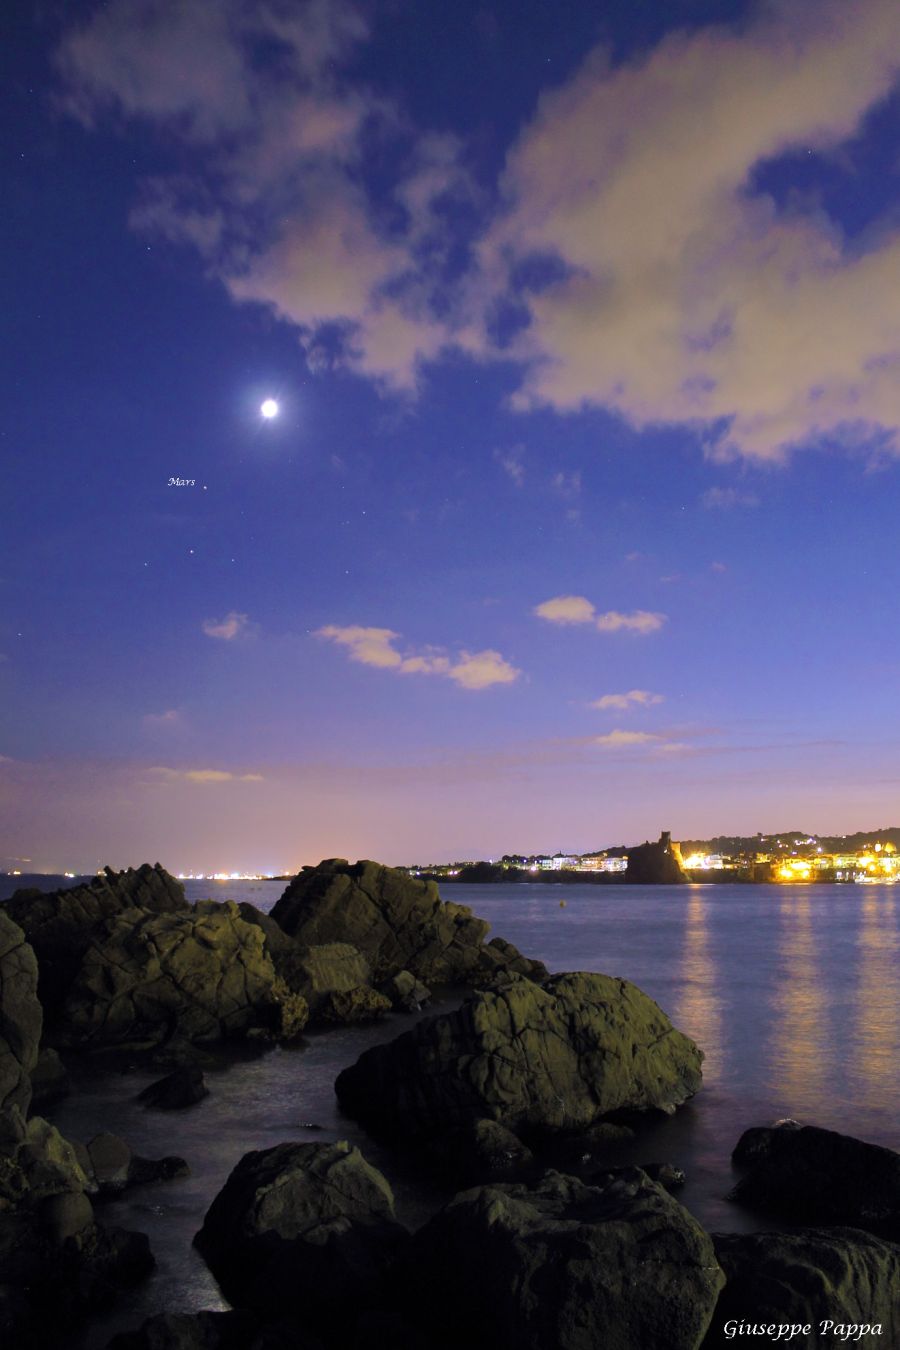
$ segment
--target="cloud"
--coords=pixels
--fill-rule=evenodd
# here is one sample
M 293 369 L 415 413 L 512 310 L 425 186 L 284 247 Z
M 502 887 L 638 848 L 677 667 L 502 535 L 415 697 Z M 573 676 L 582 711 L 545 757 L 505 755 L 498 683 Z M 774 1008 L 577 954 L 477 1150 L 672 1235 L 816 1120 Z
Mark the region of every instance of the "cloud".
M 145 726 L 149 728 L 160 728 L 171 727 L 177 725 L 181 722 L 181 716 L 178 710 L 171 709 L 159 714 L 146 714 L 142 719 Z
M 602 632 L 629 631 L 642 634 L 648 634 L 659 630 L 666 621 L 667 615 L 641 610 L 636 610 L 628 614 L 615 611 L 610 611 L 596 616 L 596 627 Z
M 664 701 L 663 696 L 646 690 L 633 689 L 624 693 L 612 693 L 604 695 L 591 703 L 590 707 L 601 710 L 613 709 L 625 711 L 634 706 L 649 706 L 656 705 Z
M 209 637 L 229 641 L 244 635 L 248 630 L 249 620 L 247 615 L 232 610 L 222 620 L 208 619 L 202 623 L 202 631 Z
M 541 97 L 536 114 L 509 156 L 502 186 L 508 209 L 492 226 L 480 250 L 484 270 L 527 304 L 530 320 L 511 349 L 528 367 L 514 404 L 575 410 L 592 405 L 615 410 L 637 427 L 678 422 L 701 433 L 710 453 L 778 461 L 791 447 L 822 439 L 853 448 L 879 438 L 898 453 L 900 336 L 897 330 L 894 280 L 900 263 L 900 229 L 891 221 L 864 242 L 849 244 L 821 201 L 778 203 L 754 184 L 757 168 L 789 152 L 827 155 L 851 144 L 869 111 L 897 82 L 900 12 L 895 0 L 821 1 L 759 6 L 752 21 L 669 33 L 654 50 L 613 66 L 605 49 L 591 52 L 573 78 Z M 516 269 L 535 256 L 556 258 L 558 279 L 532 295 L 515 290 Z
M 402 675 L 426 674 L 446 677 L 466 689 L 475 690 L 514 682 L 522 673 L 492 648 L 473 653 L 464 650 L 453 660 L 442 649 L 428 646 L 417 652 L 401 652 L 395 645 L 402 636 L 393 630 L 375 627 L 327 625 L 316 631 L 315 636 L 331 641 L 347 650 L 351 660 L 365 665 L 391 670 Z
M 523 447 L 517 446 L 509 450 L 502 450 L 498 449 L 494 451 L 494 458 L 510 478 L 516 487 L 523 487 L 526 472 L 523 460 Z
M 615 730 L 606 734 L 592 738 L 591 743 L 599 747 L 613 749 L 625 747 L 639 746 L 657 743 L 661 739 L 656 735 L 651 733 L 622 730 Z
M 555 474 L 551 480 L 551 486 L 554 492 L 566 499 L 576 498 L 580 494 L 582 484 L 580 471 L 567 472 L 561 471 Z
M 714 487 L 706 490 L 700 497 L 701 504 L 708 509 L 728 509 L 739 506 L 754 507 L 759 506 L 759 499 L 755 494 L 743 492 L 733 488 Z
M 257 773 L 234 773 L 229 771 L 210 769 L 178 770 L 163 766 L 154 766 L 148 770 L 154 774 L 159 775 L 162 781 L 171 781 L 180 780 L 200 784 L 213 784 L 231 782 L 264 782 L 263 776 Z
M 533 611 L 535 615 L 550 622 L 560 624 L 580 624 L 593 622 L 596 614 L 595 606 L 583 596 L 559 596 L 538 604 Z

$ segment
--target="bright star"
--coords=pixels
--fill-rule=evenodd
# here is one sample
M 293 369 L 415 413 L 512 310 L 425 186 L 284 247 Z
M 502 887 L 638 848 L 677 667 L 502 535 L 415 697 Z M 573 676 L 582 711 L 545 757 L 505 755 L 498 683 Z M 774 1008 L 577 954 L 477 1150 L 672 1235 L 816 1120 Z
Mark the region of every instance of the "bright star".
M 267 420 L 271 420 L 277 416 L 279 412 L 279 406 L 276 400 L 272 398 L 267 398 L 262 403 L 260 407 L 260 412 L 263 418 Z

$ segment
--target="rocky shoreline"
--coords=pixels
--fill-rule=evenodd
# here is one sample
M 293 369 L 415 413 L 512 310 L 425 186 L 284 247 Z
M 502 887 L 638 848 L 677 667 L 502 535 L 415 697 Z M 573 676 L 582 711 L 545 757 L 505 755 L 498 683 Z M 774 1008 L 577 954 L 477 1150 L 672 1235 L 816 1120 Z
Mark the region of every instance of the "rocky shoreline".
M 109 1343 L 118 1350 L 346 1350 L 382 1343 L 415 1350 L 503 1347 L 539 1350 L 702 1350 L 729 1343 L 728 1321 L 810 1323 L 791 1345 L 834 1344 L 818 1324 L 881 1326 L 877 1344 L 899 1344 L 900 1154 L 831 1132 L 789 1123 L 746 1131 L 733 1156 L 743 1175 L 731 1198 L 774 1220 L 777 1232 L 709 1235 L 677 1200 L 678 1160 L 613 1169 L 608 1149 L 655 1114 L 673 1112 L 700 1088 L 702 1053 L 636 986 L 604 975 L 548 972 L 499 938 L 464 906 L 440 901 L 436 886 L 370 862 L 327 861 L 294 877 L 270 915 L 234 902 L 187 904 L 182 886 L 157 863 L 52 893 L 19 892 L 0 908 L 0 1343 L 27 1350 L 61 1346 L 72 1330 L 145 1278 L 154 1262 L 146 1237 L 103 1224 L 103 1200 L 132 1187 L 184 1175 L 191 1159 L 142 1159 L 112 1133 L 69 1141 L 39 1113 L 68 1090 L 66 1059 L 158 1066 L 162 1077 L 142 1094 L 149 1110 L 204 1109 L 204 1070 L 221 1046 L 299 1045 L 305 1029 L 351 1024 L 428 1005 L 432 990 L 459 984 L 472 990 L 458 1010 L 436 1013 L 345 1067 L 334 1085 L 342 1108 L 384 1146 L 438 1178 L 453 1198 L 415 1234 L 398 1222 L 388 1180 L 349 1142 L 285 1142 L 238 1158 L 194 1240 L 234 1311 L 160 1315 Z

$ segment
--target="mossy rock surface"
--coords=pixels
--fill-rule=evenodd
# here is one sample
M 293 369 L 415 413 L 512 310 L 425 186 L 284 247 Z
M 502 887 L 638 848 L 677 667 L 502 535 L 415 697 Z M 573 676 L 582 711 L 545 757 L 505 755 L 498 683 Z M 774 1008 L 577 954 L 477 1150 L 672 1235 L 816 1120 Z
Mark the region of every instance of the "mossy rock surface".
M 26 941 L 24 932 L 0 906 L 0 1111 L 16 1107 L 27 1113 L 32 1097 L 31 1075 L 38 1062 L 43 1016 L 37 993 L 38 969 L 35 953 Z
M 554 976 L 542 987 L 521 978 L 497 990 L 476 992 L 456 1011 L 427 1018 L 392 1042 L 371 1048 L 337 1078 L 336 1089 L 342 1107 L 376 1135 L 393 1141 L 426 1142 L 483 1118 L 500 1122 L 522 1137 L 584 1129 L 613 1112 L 655 1110 L 671 1112 L 700 1087 L 702 1054 L 695 1044 L 675 1028 L 655 1002 L 630 982 L 596 974 L 571 973 Z

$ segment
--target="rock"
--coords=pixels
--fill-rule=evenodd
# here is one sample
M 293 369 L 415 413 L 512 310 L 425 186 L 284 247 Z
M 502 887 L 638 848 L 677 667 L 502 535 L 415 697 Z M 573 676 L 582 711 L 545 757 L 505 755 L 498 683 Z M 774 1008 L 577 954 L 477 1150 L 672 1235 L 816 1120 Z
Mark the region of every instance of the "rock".
M 441 901 L 435 882 L 417 880 L 402 872 L 365 860 L 352 865 L 341 859 L 331 859 L 296 875 L 272 911 L 272 917 L 288 935 L 306 946 L 346 942 L 357 948 L 368 961 L 376 985 L 405 970 L 427 984 L 477 981 L 512 961 L 527 962 L 514 948 L 486 950 L 483 944 L 490 925 L 474 916 L 466 906 Z M 538 963 L 526 962 L 533 976 L 541 977 L 547 971 Z
M 730 1319 L 761 1324 L 812 1325 L 809 1335 L 796 1334 L 789 1344 L 800 1350 L 859 1341 L 870 1345 L 868 1334 L 841 1337 L 834 1329 L 835 1325 L 862 1327 L 881 1324 L 881 1333 L 871 1338 L 871 1345 L 900 1346 L 900 1304 L 896 1295 L 900 1284 L 900 1247 L 856 1229 L 838 1228 L 829 1230 L 803 1229 L 787 1232 L 713 1235 L 716 1255 L 727 1279 L 703 1350 L 721 1350 L 736 1343 L 723 1330 Z M 828 1319 L 832 1326 L 822 1334 L 820 1324 Z
M 80 1233 L 94 1222 L 93 1207 L 88 1197 L 82 1192 L 67 1192 L 46 1197 L 39 1207 L 40 1222 L 54 1245 L 60 1244 L 68 1238 Z
M 95 1189 L 93 1181 L 83 1167 L 72 1143 L 63 1137 L 55 1127 L 39 1116 L 25 1122 L 18 1111 L 14 1110 L 4 1115 L 0 1148 L 0 1202 L 12 1207 L 34 1206 L 47 1197 L 60 1194 L 89 1192 Z
M 428 1152 L 429 1159 L 439 1170 L 442 1180 L 454 1189 L 461 1189 L 497 1180 L 511 1180 L 534 1161 L 532 1151 L 510 1130 L 493 1120 L 477 1120 L 439 1138 Z
M 40 1050 L 37 1063 L 31 1074 L 32 1094 L 32 1107 L 41 1109 L 58 1101 L 69 1095 L 71 1091 L 71 1081 L 56 1049 L 46 1047 Z
M 390 1010 L 390 1001 L 371 986 L 371 972 L 366 958 L 351 944 L 334 942 L 301 949 L 296 953 L 292 967 L 292 987 L 306 999 L 312 1021 L 347 1023 L 373 1020 Z
M 679 845 L 672 842 L 670 832 L 664 831 L 657 843 L 647 842 L 628 851 L 625 881 L 632 884 L 680 884 L 689 880 L 684 868 Z
M 158 913 L 170 913 L 188 909 L 183 886 L 157 863 L 115 873 L 108 868 L 89 883 L 54 892 L 17 891 L 6 904 L 6 912 L 23 930 L 37 957 L 40 974 L 39 995 L 49 1020 L 55 1020 L 96 928 L 106 920 L 128 909 L 138 908 Z
M 131 1160 L 127 1182 L 128 1187 L 189 1176 L 190 1169 L 186 1161 L 181 1157 L 172 1155 L 157 1159 L 148 1159 L 135 1154 Z
M 0 906 L 0 1111 L 18 1107 L 27 1115 L 32 1095 L 31 1074 L 37 1065 L 42 1026 L 42 1009 L 37 995 L 38 969 L 34 952 L 26 942 L 24 932 Z
M 684 1170 L 671 1163 L 650 1162 L 641 1164 L 641 1169 L 653 1180 L 670 1192 L 681 1188 L 686 1182 L 686 1174 Z
M 553 976 L 543 988 L 523 978 L 499 990 L 476 992 L 456 1011 L 427 1018 L 389 1044 L 372 1047 L 337 1078 L 336 1091 L 342 1108 L 378 1137 L 423 1143 L 479 1119 L 495 1119 L 529 1142 L 537 1135 L 583 1130 L 613 1112 L 656 1110 L 671 1112 L 700 1087 L 702 1052 L 673 1026 L 658 1006 L 632 983 L 602 975 L 570 973 Z
M 146 1106 L 162 1110 L 181 1109 L 198 1103 L 210 1094 L 202 1071 L 198 1066 L 188 1065 L 177 1069 L 170 1074 L 148 1086 L 138 1094 L 137 1100 Z
M 114 1193 L 125 1189 L 128 1184 L 133 1155 L 130 1146 L 123 1140 L 110 1132 L 103 1132 L 93 1137 L 87 1145 L 87 1150 L 93 1175 L 100 1190 L 109 1193 Z
M 195 1242 L 232 1304 L 252 1308 L 269 1318 L 280 1313 L 302 1312 L 306 1324 L 332 1321 L 348 1326 L 359 1309 L 377 1300 L 381 1279 L 409 1238 L 394 1217 L 393 1195 L 386 1179 L 364 1159 L 358 1149 L 344 1143 L 283 1143 L 267 1150 L 247 1154 L 235 1168 L 209 1210 Z
M 410 971 L 402 970 L 387 981 L 380 991 L 387 997 L 394 1011 L 417 1012 L 431 1001 L 431 990 L 414 976 Z
M 744 1205 L 777 1215 L 797 1224 L 837 1224 L 863 1228 L 886 1237 L 900 1237 L 900 1153 L 842 1134 L 812 1126 L 799 1127 L 793 1122 L 779 1126 L 754 1128 L 745 1132 L 732 1154 L 735 1165 L 748 1169 L 729 1197 Z
M 424 1311 L 440 1309 L 438 1346 L 477 1350 L 698 1350 L 708 1326 L 724 1279 L 708 1236 L 686 1209 L 634 1167 L 602 1186 L 587 1186 L 575 1178 L 549 1171 L 533 1184 L 492 1185 L 462 1192 L 418 1233 L 409 1284 Z
M 257 1325 L 256 1320 L 246 1313 L 233 1311 L 221 1312 L 202 1311 L 195 1314 L 163 1313 L 147 1319 L 138 1330 L 113 1336 L 106 1350 L 249 1350 Z
M 96 930 L 67 996 L 60 1031 L 61 1042 L 91 1048 L 126 1044 L 136 1049 L 147 1049 L 173 1038 L 202 1043 L 256 1032 L 288 1039 L 305 1020 L 306 1006 L 298 995 L 292 994 L 277 976 L 259 927 L 243 922 L 234 903 L 201 902 L 190 911 L 156 914 L 128 911 L 108 919 Z

